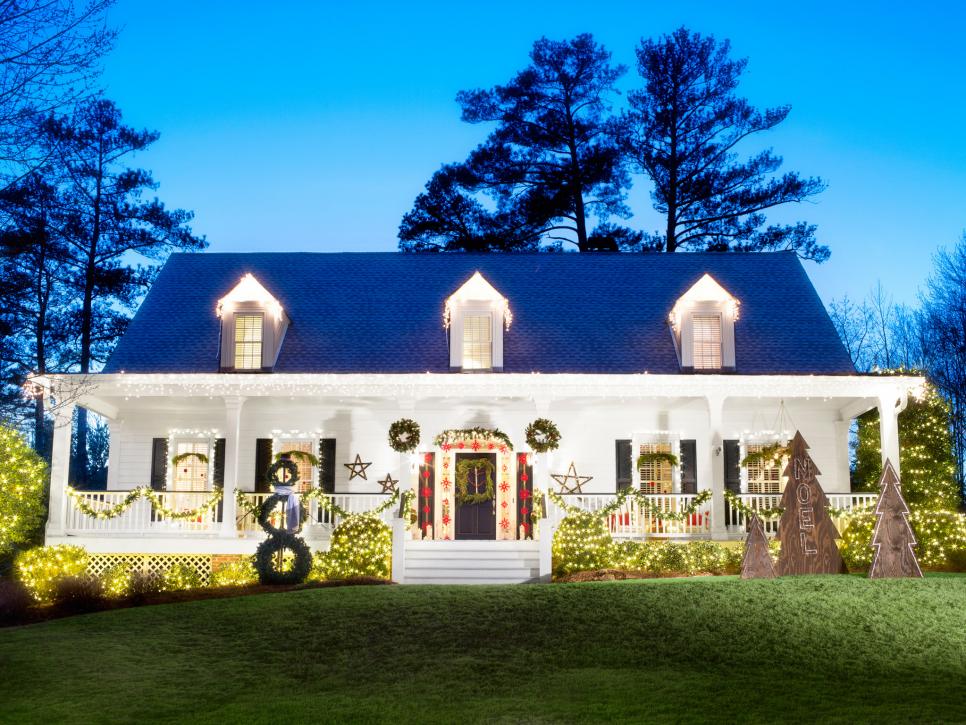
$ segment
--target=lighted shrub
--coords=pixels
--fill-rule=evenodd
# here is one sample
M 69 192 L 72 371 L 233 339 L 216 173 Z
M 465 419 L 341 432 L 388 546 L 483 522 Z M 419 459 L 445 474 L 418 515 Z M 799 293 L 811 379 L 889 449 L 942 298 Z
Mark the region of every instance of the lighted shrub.
M 99 577 L 104 596 L 111 598 L 119 598 L 127 596 L 130 592 L 132 579 L 132 573 L 128 566 L 123 564 L 117 564 L 103 572 Z
M 88 554 L 83 548 L 70 545 L 56 545 L 39 547 L 25 551 L 18 555 L 14 563 L 15 578 L 24 585 L 36 601 L 49 602 L 53 597 L 55 584 L 60 578 L 85 575 L 88 562 Z
M 213 571 L 211 579 L 211 586 L 215 587 L 236 586 L 243 586 L 252 584 L 258 581 L 258 575 L 251 559 L 247 557 L 243 559 L 226 563 Z
M 0 425 L 0 560 L 9 562 L 9 558 L 16 550 L 33 541 L 43 522 L 46 510 L 45 506 L 44 491 L 47 474 L 46 464 L 30 447 L 19 433 Z
M 161 578 L 161 588 L 165 591 L 179 591 L 195 589 L 199 588 L 203 586 L 202 578 L 194 568 L 184 564 L 176 564 L 165 570 Z
M 313 557 L 311 570 L 308 577 L 308 581 L 325 581 L 328 577 L 328 573 L 327 552 L 316 552 Z
M 937 570 L 961 570 L 966 556 L 966 515 L 945 511 L 918 510 L 908 516 L 918 544 L 915 549 L 921 568 Z M 871 541 L 876 519 L 873 513 L 850 515 L 848 524 L 844 529 L 839 546 L 840 551 L 849 569 L 855 571 L 864 571 L 870 568 L 874 552 Z
M 351 515 L 344 519 L 333 532 L 329 550 L 324 558 L 325 574 L 327 579 L 343 579 L 365 576 L 388 579 L 391 575 L 392 536 L 390 527 L 380 519 L 369 513 Z
M 609 563 L 595 568 L 610 568 L 628 571 L 642 571 L 655 576 L 709 574 L 718 575 L 739 573 L 743 556 L 743 545 L 730 545 L 704 540 L 681 542 L 662 540 L 643 541 L 621 541 L 611 544 Z M 566 573 L 558 570 L 558 574 Z
M 593 513 L 580 511 L 568 514 L 560 523 L 553 537 L 552 552 L 554 571 L 555 575 L 564 575 L 579 571 L 595 570 L 609 567 L 611 562 L 613 542 L 610 534 L 601 517 Z

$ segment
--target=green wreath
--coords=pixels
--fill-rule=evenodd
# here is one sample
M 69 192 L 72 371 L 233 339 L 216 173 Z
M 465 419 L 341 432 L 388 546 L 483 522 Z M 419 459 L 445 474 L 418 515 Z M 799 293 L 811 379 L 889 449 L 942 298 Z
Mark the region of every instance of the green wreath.
M 294 486 L 299 482 L 300 478 L 297 464 L 289 458 L 280 458 L 272 463 L 268 469 L 265 476 L 266 481 L 272 486 L 282 485 L 285 486 Z M 288 475 L 288 480 L 278 479 L 278 472 L 283 469 Z
M 402 453 L 415 451 L 420 441 L 420 425 L 413 420 L 404 418 L 397 420 L 391 424 L 388 432 L 389 444 L 393 450 Z
M 456 468 L 456 502 L 461 505 L 482 503 L 494 500 L 495 494 L 493 475 L 495 471 L 493 463 L 484 457 L 476 459 L 463 459 L 458 462 Z M 470 469 L 484 468 L 486 477 L 486 487 L 483 492 L 470 494 L 468 490 L 468 480 Z
M 310 549 L 302 539 L 290 533 L 284 532 L 273 534 L 258 546 L 255 557 L 255 568 L 259 576 L 259 583 L 273 585 L 293 585 L 305 582 L 311 570 L 312 558 Z M 284 560 L 284 550 L 291 551 L 294 556 L 291 567 L 287 570 L 279 566 L 279 559 Z
M 555 450 L 559 447 L 561 436 L 558 428 L 551 420 L 544 418 L 538 418 L 528 425 L 525 432 L 525 438 L 527 443 L 531 450 L 537 453 L 543 453 Z

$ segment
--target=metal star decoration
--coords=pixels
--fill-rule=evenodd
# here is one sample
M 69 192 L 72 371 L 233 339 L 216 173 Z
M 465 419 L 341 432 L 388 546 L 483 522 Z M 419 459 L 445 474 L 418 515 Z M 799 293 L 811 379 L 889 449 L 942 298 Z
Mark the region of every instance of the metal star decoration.
M 366 469 L 373 464 L 370 462 L 363 462 L 360 455 L 358 453 L 355 458 L 354 462 L 342 464 L 350 471 L 349 479 L 350 481 L 357 476 L 362 478 L 363 480 L 367 480 Z
M 593 479 L 593 476 L 579 476 L 576 471 L 574 462 L 571 462 L 566 474 L 551 474 L 551 477 L 560 484 L 561 489 L 560 493 L 582 494 L 582 485 Z
M 388 472 L 385 478 L 377 481 L 382 488 L 382 493 L 392 494 L 396 492 L 397 488 L 398 480 L 392 478 Z

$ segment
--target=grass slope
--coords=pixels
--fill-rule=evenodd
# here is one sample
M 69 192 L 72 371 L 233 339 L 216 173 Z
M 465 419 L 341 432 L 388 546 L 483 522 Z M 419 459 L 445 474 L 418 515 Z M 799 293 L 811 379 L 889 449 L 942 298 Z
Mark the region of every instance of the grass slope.
M 514 587 L 362 587 L 314 590 L 113 611 L 0 631 L 0 720 L 8 722 L 283 722 L 317 720 L 484 721 L 674 720 L 679 721 L 966 721 L 966 576 L 934 575 L 923 581 L 870 581 L 856 577 L 807 577 L 765 581 L 711 578 Z

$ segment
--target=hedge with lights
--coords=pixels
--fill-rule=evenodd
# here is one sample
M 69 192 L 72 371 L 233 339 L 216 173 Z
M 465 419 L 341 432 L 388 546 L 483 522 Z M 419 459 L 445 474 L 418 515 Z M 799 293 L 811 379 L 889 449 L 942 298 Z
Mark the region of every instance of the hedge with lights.
M 14 562 L 14 575 L 25 587 L 34 599 L 40 602 L 48 602 L 52 601 L 57 581 L 67 577 L 80 577 L 86 574 L 89 558 L 88 553 L 81 547 L 63 544 L 59 545 L 38 547 L 19 553 Z
M 45 517 L 46 505 L 44 493 L 47 476 L 47 467 L 43 460 L 34 452 L 19 433 L 8 428 L 0 427 L 0 560 L 4 560 L 18 549 L 31 542 L 39 531 Z
M 567 515 L 560 523 L 553 536 L 552 553 L 554 573 L 558 576 L 569 574 L 574 572 L 607 568 L 611 561 L 612 538 L 603 518 L 595 512 L 576 511 Z
M 333 531 L 328 552 L 324 555 L 324 568 L 327 579 L 342 579 L 365 576 L 387 579 L 391 577 L 392 535 L 390 527 L 373 513 L 348 515 Z
M 211 577 L 211 587 L 242 586 L 252 584 L 258 581 L 258 575 L 250 556 L 240 560 L 226 563 L 213 571 Z
M 175 564 L 164 571 L 161 577 L 161 587 L 163 591 L 181 591 L 201 588 L 203 584 L 201 577 L 195 568 L 184 564 Z
M 916 551 L 918 561 L 924 569 L 966 571 L 966 515 L 948 511 L 917 510 L 910 513 L 908 518 L 917 542 Z M 874 513 L 846 514 L 847 524 L 843 530 L 839 549 L 849 569 L 855 571 L 866 571 L 871 564 L 873 553 L 871 542 L 875 521 Z

